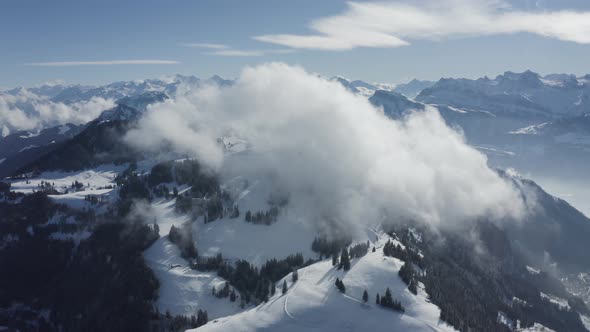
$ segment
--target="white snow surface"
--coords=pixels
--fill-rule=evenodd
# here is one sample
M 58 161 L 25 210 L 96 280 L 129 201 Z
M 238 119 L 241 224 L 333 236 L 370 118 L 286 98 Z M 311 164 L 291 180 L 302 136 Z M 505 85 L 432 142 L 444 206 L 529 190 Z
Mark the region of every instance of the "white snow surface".
M 527 265 L 526 268 L 528 272 L 535 275 L 540 273 L 540 270 L 533 267 Z
M 533 323 L 535 324 L 531 327 L 527 328 L 522 328 L 516 330 L 519 332 L 555 332 L 555 331 L 546 327 L 541 324 L 537 323 Z
M 77 181 L 83 184 L 85 189 L 95 189 L 113 184 L 113 181 L 119 172 L 121 172 L 128 166 L 124 165 L 103 165 L 92 169 L 73 172 L 65 172 L 55 171 L 43 172 L 37 177 L 26 179 L 19 179 L 12 182 L 11 186 L 11 190 L 28 194 L 38 190 L 41 182 L 48 182 L 54 184 L 55 188 L 61 192 L 70 188 L 73 182 Z M 85 193 L 89 194 L 90 192 Z
M 557 305 L 562 309 L 570 309 L 570 307 L 567 300 L 561 298 L 550 294 L 546 294 L 542 292 L 540 292 L 540 296 L 545 299 L 549 300 L 552 303 Z
M 269 301 L 249 310 L 230 316 L 213 320 L 198 329 L 198 331 L 371 331 L 383 330 L 384 326 L 393 331 L 454 331 L 451 327 L 439 320 L 440 309 L 429 302 L 421 284 L 417 296 L 410 293 L 397 274 L 404 262 L 397 259 L 383 256 L 381 248 L 387 237 L 383 237 L 375 244 L 379 249 L 374 253 L 370 252 L 360 259 L 353 259 L 351 269 L 346 272 L 333 267 L 330 260 L 325 260 L 298 270 L 299 280 L 295 284 L 291 283 L 291 274 L 285 277 L 289 287 L 287 294 L 282 295 L 279 289 Z M 375 304 L 376 293 L 383 295 L 389 286 L 394 298 L 400 300 L 406 311 L 403 315 Z M 336 278 L 342 279 L 346 289 L 346 294 L 341 294 L 334 285 Z M 369 302 L 363 303 L 362 294 L 365 289 L 369 292 Z M 282 285 L 282 279 L 276 285 Z
M 25 147 L 18 151 L 21 152 L 25 151 L 29 149 L 35 148 L 38 146 L 36 145 L 29 145 Z
M 143 253 L 146 263 L 152 270 L 160 282 L 159 295 L 157 306 L 161 313 L 168 311 L 173 314 L 193 315 L 200 309 L 206 309 L 210 319 L 233 314 L 241 310 L 237 301 L 233 303 L 227 298 L 220 299 L 212 295 L 212 288 L 220 289 L 224 285 L 225 280 L 217 276 L 215 272 L 202 272 L 190 269 L 186 260 L 180 257 L 180 253 L 178 247 L 169 241 L 167 235 L 159 239 Z

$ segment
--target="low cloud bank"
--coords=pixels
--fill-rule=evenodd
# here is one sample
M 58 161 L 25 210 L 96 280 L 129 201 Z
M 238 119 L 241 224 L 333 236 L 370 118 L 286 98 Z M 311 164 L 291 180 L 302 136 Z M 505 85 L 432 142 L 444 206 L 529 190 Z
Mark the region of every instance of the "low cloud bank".
M 86 123 L 96 118 L 105 110 L 114 107 L 116 103 L 112 100 L 98 97 L 94 97 L 87 101 L 68 104 L 52 102 L 25 89 L 14 95 L 8 94 L 0 94 L 0 135 L 5 136 L 15 131 L 26 130 L 34 131 L 67 123 L 78 124 Z
M 154 151 L 171 147 L 177 152 L 192 155 L 214 170 L 222 170 L 227 157 L 218 143 L 218 138 L 232 136 L 246 140 L 251 146 L 246 158 L 232 158 L 230 162 L 239 162 L 241 172 L 265 172 L 272 175 L 278 188 L 289 193 L 291 205 L 299 208 L 311 220 L 326 220 L 354 227 L 373 225 L 386 219 L 411 219 L 424 221 L 436 227 L 454 225 L 483 216 L 498 219 L 521 219 L 528 209 L 516 189 L 487 166 L 485 156 L 467 145 L 461 135 L 447 126 L 434 108 L 413 113 L 402 121 L 393 121 L 362 97 L 352 94 L 339 84 L 315 76 L 298 67 L 273 63 L 243 70 L 235 85 L 228 87 L 205 87 L 153 106 L 139 123 L 139 128 L 127 134 L 128 142 L 141 149 Z

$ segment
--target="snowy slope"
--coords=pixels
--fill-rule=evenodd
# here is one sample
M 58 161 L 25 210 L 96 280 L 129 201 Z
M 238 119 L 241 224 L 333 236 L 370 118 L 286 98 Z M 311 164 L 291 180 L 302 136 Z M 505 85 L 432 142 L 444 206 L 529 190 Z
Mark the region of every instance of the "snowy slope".
M 167 236 L 163 236 L 144 252 L 144 258 L 147 264 L 160 282 L 159 295 L 157 306 L 161 313 L 168 311 L 174 315 L 193 315 L 200 309 L 207 309 L 209 317 L 214 318 L 233 314 L 241 311 L 238 303 L 232 303 L 226 298 L 221 299 L 212 295 L 212 288 L 221 289 L 226 281 L 217 276 L 216 272 L 202 272 L 190 269 L 186 260 L 180 257 L 180 253 L 178 247 L 169 241 Z
M 112 185 L 114 180 L 118 173 L 123 171 L 128 165 L 114 165 L 102 165 L 93 169 L 74 172 L 66 172 L 54 171 L 44 172 L 34 178 L 14 180 L 11 186 L 11 190 L 24 193 L 31 193 L 38 190 L 41 182 L 48 182 L 53 184 L 58 191 L 64 191 L 70 188 L 75 181 L 82 183 L 86 189 L 96 189 L 110 185 Z
M 227 258 L 236 259 L 244 259 L 255 265 L 260 265 L 272 258 L 282 259 L 288 256 L 299 252 L 303 254 L 305 258 L 314 258 L 318 256 L 311 251 L 310 246 L 316 234 L 316 230 L 309 227 L 303 220 L 299 218 L 297 213 L 288 209 L 282 210 L 277 222 L 270 225 L 258 225 L 245 222 L 244 217 L 246 211 L 264 211 L 269 209 L 268 200 L 271 193 L 271 184 L 267 179 L 257 178 L 247 179 L 248 187 L 243 187 L 244 178 L 239 177 L 230 180 L 224 185 L 225 189 L 235 194 L 237 198 L 235 202 L 242 214 L 237 219 L 224 218 L 205 224 L 202 219 L 195 223 L 193 229 L 197 247 L 200 253 L 205 256 L 214 256 L 220 252 Z
M 207 325 L 200 327 L 198 331 L 376 331 L 384 329 L 402 331 L 453 331 L 451 327 L 439 321 L 439 309 L 427 301 L 427 296 L 421 288 L 416 296 L 410 293 L 397 274 L 403 263 L 397 259 L 383 256 L 381 248 L 386 240 L 384 235 L 378 242 L 374 243 L 379 249 L 374 253 L 370 252 L 360 259 L 353 259 L 351 269 L 347 272 L 334 268 L 329 260 L 321 261 L 298 271 L 299 279 L 294 285 L 289 274 L 286 278 L 290 289 L 285 296 L 279 290 L 269 301 L 242 313 L 210 321 Z M 388 286 L 391 290 L 394 298 L 400 300 L 407 312 L 401 314 L 381 307 L 375 304 L 375 297 L 377 293 L 383 294 Z M 346 288 L 346 294 L 341 294 L 334 285 L 336 278 L 341 278 Z M 366 288 L 370 297 L 368 303 L 364 304 L 361 295 Z M 281 280 L 277 285 L 283 285 Z

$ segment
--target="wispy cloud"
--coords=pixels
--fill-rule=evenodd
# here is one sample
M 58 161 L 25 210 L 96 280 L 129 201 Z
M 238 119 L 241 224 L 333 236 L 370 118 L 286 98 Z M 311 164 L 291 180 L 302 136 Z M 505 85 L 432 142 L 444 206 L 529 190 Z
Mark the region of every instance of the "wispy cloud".
M 169 60 L 108 60 L 104 61 L 70 61 L 48 62 L 37 62 L 24 64 L 30 66 L 46 66 L 51 67 L 74 66 L 96 66 L 119 65 L 162 65 L 179 64 L 179 61 Z
M 328 50 L 348 50 L 361 47 L 391 48 L 409 45 L 411 40 L 441 40 L 449 38 L 518 33 L 522 32 L 535 34 L 545 37 L 584 44 L 590 44 L 590 12 L 567 10 L 556 11 L 538 10 L 532 11 L 516 10 L 503 0 L 425 0 L 421 1 L 365 2 L 349 2 L 346 10 L 338 15 L 316 19 L 309 24 L 312 33 L 300 35 L 292 34 L 271 34 L 252 37 L 256 40 L 294 48 Z
M 264 52 L 255 50 L 246 50 L 226 49 L 222 49 L 224 50 L 220 50 L 209 52 L 203 53 L 205 54 L 212 55 L 240 57 L 253 57 L 260 56 L 264 55 Z
M 233 57 L 257 57 L 266 55 L 277 54 L 282 54 L 291 53 L 295 51 L 292 49 L 271 49 L 267 50 L 251 49 L 236 49 L 228 45 L 223 44 L 205 43 L 184 43 L 183 46 L 187 47 L 198 48 L 203 49 L 208 51 L 201 53 L 207 55 L 211 55 Z
M 186 47 L 200 48 L 211 49 L 216 49 L 220 50 L 222 49 L 226 49 L 230 48 L 228 46 L 223 44 L 207 43 L 183 43 L 182 45 Z

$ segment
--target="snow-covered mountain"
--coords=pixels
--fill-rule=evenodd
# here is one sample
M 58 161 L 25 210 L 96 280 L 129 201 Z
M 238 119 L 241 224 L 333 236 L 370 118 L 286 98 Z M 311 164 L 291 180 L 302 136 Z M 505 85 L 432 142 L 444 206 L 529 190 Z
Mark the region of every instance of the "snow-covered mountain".
M 84 129 L 86 125 L 80 125 L 66 124 L 50 128 L 44 129 L 38 132 L 22 131 L 11 134 L 5 137 L 0 138 L 0 177 L 5 177 L 11 175 L 21 167 L 35 160 L 41 155 L 50 151 L 61 143 L 72 138 Z
M 232 85 L 218 76 L 205 81 L 178 75 L 171 79 L 113 83 L 102 87 L 48 86 L 26 91 L 53 102 L 73 103 L 96 97 L 117 99 L 116 105 L 84 125 L 63 125 L 34 132 L 13 133 L 0 140 L 0 165 L 12 165 L 4 174 L 19 176 L 0 180 L 0 264 L 5 274 L 0 280 L 0 327 L 43 330 L 90 330 L 94 329 L 174 331 L 198 327 L 197 331 L 322 331 L 357 330 L 452 331 L 456 330 L 531 331 L 538 330 L 585 331 L 590 329 L 588 262 L 590 220 L 562 199 L 552 196 L 532 181 L 510 171 L 496 171 L 529 205 L 523 219 L 495 218 L 490 214 L 473 217 L 466 223 L 445 227 L 386 213 L 352 232 L 326 210 L 319 216 L 309 214 L 309 206 L 301 205 L 277 182 L 277 171 L 254 170 L 243 166 L 256 156 L 251 142 L 230 133 L 217 139 L 216 144 L 222 145 L 223 165 L 213 171 L 189 155 L 165 149 L 156 153 L 138 151 L 127 144 L 127 133 L 137 127 L 148 106 L 174 97 L 183 88 L 203 84 Z M 581 89 L 587 78 L 507 73 L 494 80 L 504 88 L 489 88 L 489 81 L 443 80 L 421 92 L 415 100 L 383 86 L 333 78 L 352 92 L 366 96 L 390 118 L 403 120 L 410 112 L 436 108 L 447 124 L 463 132 L 468 142 L 491 156 L 512 160 L 537 146 L 559 150 L 574 145 L 586 147 L 577 137 L 588 137 L 588 115 L 555 111 L 544 103 L 542 89 Z M 508 111 L 504 106 L 522 90 L 530 92 L 531 103 L 518 103 Z M 475 107 L 482 95 L 491 100 L 489 108 Z M 315 195 L 313 186 L 303 191 Z M 28 160 L 15 157 L 30 153 Z M 456 180 L 464 176 L 460 167 Z M 324 151 L 314 150 L 321 159 Z M 325 196 L 338 194 L 327 190 Z
M 414 79 L 407 83 L 397 84 L 393 90 L 413 100 L 422 90 L 432 87 L 436 83 L 435 81 L 421 80 Z
M 201 79 L 194 76 L 174 75 L 173 76 L 156 79 L 151 79 L 131 81 L 124 81 L 116 82 L 101 86 L 76 85 L 60 84 L 47 84 L 29 88 L 21 87 L 5 91 L 3 93 L 16 96 L 25 92 L 58 103 L 70 104 L 72 103 L 89 100 L 94 97 L 98 97 L 117 100 L 127 97 L 134 97 L 149 92 L 157 92 L 164 93 L 170 96 L 177 94 L 179 88 L 184 89 L 189 89 L 206 84 L 229 85 L 234 81 L 225 79 L 217 75 L 207 79 Z
M 95 120 L 99 122 L 108 121 L 134 121 L 140 118 L 146 110 L 148 105 L 164 101 L 170 98 L 165 93 L 156 91 L 152 91 L 146 92 L 137 95 L 129 96 L 120 99 L 116 102 L 117 106 L 111 109 L 105 111 Z
M 585 177 L 584 167 L 590 160 L 590 152 L 587 148 L 590 125 L 587 120 L 590 106 L 586 101 L 590 86 L 588 76 L 580 77 L 564 74 L 555 74 L 542 77 L 535 73 L 528 71 L 520 74 L 507 72 L 492 79 L 486 77 L 475 80 L 463 79 L 442 79 L 431 87 L 423 90 L 413 101 L 400 94 L 383 91 L 378 91 L 369 99 L 374 105 L 382 106 L 387 115 L 396 118 L 412 109 L 422 110 L 428 105 L 435 107 L 449 125 L 459 129 L 465 136 L 468 142 L 487 154 L 492 165 L 504 168 L 513 167 L 524 173 L 555 177 L 557 173 L 561 176 Z M 569 163 L 558 162 L 566 158 Z
M 423 90 L 415 99 L 423 103 L 448 105 L 453 107 L 488 111 L 498 115 L 505 115 L 515 117 L 530 117 L 540 119 L 546 118 L 550 119 L 559 116 L 568 115 L 572 116 L 582 114 L 590 111 L 590 85 L 586 78 L 577 78 L 572 75 L 548 75 L 542 78 L 539 74 L 529 71 L 521 73 L 506 72 L 493 79 L 486 77 L 475 80 L 465 79 L 441 79 L 431 87 Z
M 349 91 L 368 97 L 372 96 L 377 90 L 392 90 L 393 86 L 386 84 L 379 84 L 381 83 L 372 84 L 359 80 L 350 80 L 340 76 L 336 76 L 329 79 L 332 81 L 337 81 L 349 90 Z
M 302 212 L 288 206 L 280 209 L 277 220 L 266 223 L 247 222 L 249 211 L 264 211 L 271 208 L 272 182 L 266 177 L 235 177 L 221 180 L 225 197 L 222 209 L 229 211 L 239 206 L 240 213 L 228 212 L 207 220 L 197 212 L 205 201 L 193 198 L 188 214 L 181 212 L 182 201 L 194 191 L 178 177 L 188 160 L 165 163 L 146 160 L 135 164 L 113 165 L 106 164 L 91 169 L 69 172 L 45 171 L 32 178 L 11 180 L 11 190 L 20 195 L 46 190 L 51 203 L 66 205 L 38 221 L 24 224 L 19 228 L 13 228 L 2 237 L 0 258 L 11 250 L 24 250 L 30 241 L 57 241 L 56 245 L 75 243 L 82 251 L 73 251 L 75 267 L 81 254 L 92 256 L 95 249 L 103 257 L 103 247 L 92 248 L 88 245 L 100 243 L 106 222 L 103 218 L 112 218 L 111 208 L 123 209 L 125 200 L 140 193 L 144 185 L 154 198 L 132 212 L 149 219 L 149 227 L 161 237 L 149 240 L 141 252 L 150 273 L 143 271 L 144 279 L 153 274 L 158 285 L 153 305 L 163 317 L 134 323 L 140 326 L 170 328 L 174 320 L 166 317 L 188 317 L 201 310 L 207 310 L 209 322 L 198 330 L 226 331 L 231 330 L 255 331 L 336 330 L 347 328 L 354 330 L 396 328 L 411 331 L 451 331 L 459 329 L 462 315 L 491 319 L 489 323 L 497 329 L 528 331 L 523 326 L 548 326 L 558 330 L 583 331 L 587 310 L 564 287 L 586 290 L 590 286 L 568 283 L 564 286 L 548 274 L 551 264 L 574 267 L 570 278 L 583 268 L 588 244 L 584 238 L 590 235 L 590 221 L 566 203 L 547 194 L 533 183 L 507 174 L 525 192 L 536 190 L 545 213 L 532 217 L 526 224 L 504 230 L 484 221 L 470 230 L 469 235 L 485 234 L 477 250 L 487 253 L 480 257 L 473 254 L 472 243 L 451 233 L 443 235 L 432 233 L 423 227 L 375 225 L 350 239 L 351 254 L 349 270 L 333 263 L 334 258 L 313 250 L 319 232 L 297 216 Z M 241 278 L 252 272 L 251 278 L 274 267 L 271 262 L 281 261 L 293 253 L 301 253 L 305 264 L 288 268 L 266 288 L 268 299 L 254 300 L 257 293 L 247 293 L 246 289 L 261 291 L 256 285 L 241 284 Z M 384 297 L 388 291 L 404 312 L 376 303 L 377 295 Z M 17 306 L 12 309 L 13 315 L 44 316 L 37 309 Z M 402 277 L 408 265 L 412 265 L 412 271 L 416 289 L 412 291 Z M 94 210 L 100 223 L 94 224 L 75 211 Z M 205 264 L 223 264 L 245 270 L 236 273 L 211 267 Z M 165 176 L 162 165 L 175 168 L 170 179 Z M 248 158 L 248 150 L 229 156 L 234 159 Z M 191 239 L 188 244 L 172 236 L 182 229 L 181 238 Z M 187 253 L 187 246 L 194 246 L 197 258 Z M 110 290 L 102 290 L 113 300 L 118 296 Z M 112 235 L 116 238 L 132 231 L 127 229 Z M 342 292 L 334 284 L 340 279 L 345 288 Z M 29 209 L 34 202 L 25 199 L 23 207 Z M 118 277 L 110 281 L 110 287 L 118 287 Z M 0 225 L 14 225 L 11 216 Z M 560 236 L 551 233 L 556 227 L 563 229 Z M 138 274 L 130 274 L 135 282 L 140 282 Z M 110 280 L 106 275 L 95 272 L 95 276 Z M 549 256 L 553 259 L 548 266 L 543 260 Z M 117 271 L 129 269 L 128 265 L 120 265 Z M 560 311 L 560 306 L 567 306 L 567 311 Z M 179 325 L 192 326 L 190 321 Z M 44 258 L 52 263 L 56 258 Z

